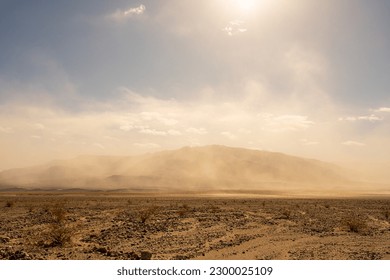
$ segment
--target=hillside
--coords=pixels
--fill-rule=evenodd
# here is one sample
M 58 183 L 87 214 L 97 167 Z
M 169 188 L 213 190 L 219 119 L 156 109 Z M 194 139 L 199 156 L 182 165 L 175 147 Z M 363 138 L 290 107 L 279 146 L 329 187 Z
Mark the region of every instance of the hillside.
M 69 160 L 57 160 L 45 165 L 28 168 L 12 169 L 0 173 L 0 187 L 50 188 L 119 189 L 159 191 L 210 190 L 218 189 L 227 190 L 260 190 L 291 187 L 333 187 L 346 184 L 348 180 L 342 174 L 341 169 L 333 165 L 315 160 L 301 158 L 278 153 L 221 146 L 207 146 L 203 147 L 187 147 L 176 150 L 166 151 L 134 157 L 106 156 L 82 156 Z

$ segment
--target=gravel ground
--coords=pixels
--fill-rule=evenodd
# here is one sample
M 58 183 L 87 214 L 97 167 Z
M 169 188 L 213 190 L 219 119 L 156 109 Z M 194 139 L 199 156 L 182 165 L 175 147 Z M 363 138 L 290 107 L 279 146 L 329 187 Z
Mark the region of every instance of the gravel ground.
M 143 197 L 127 194 L 92 194 L 88 193 L 70 194 L 23 194 L 0 194 L 0 259 L 93 259 L 230 259 L 271 259 L 275 260 L 339 259 L 343 260 L 390 259 L 390 199 L 320 199 L 244 198 L 159 197 L 155 196 Z

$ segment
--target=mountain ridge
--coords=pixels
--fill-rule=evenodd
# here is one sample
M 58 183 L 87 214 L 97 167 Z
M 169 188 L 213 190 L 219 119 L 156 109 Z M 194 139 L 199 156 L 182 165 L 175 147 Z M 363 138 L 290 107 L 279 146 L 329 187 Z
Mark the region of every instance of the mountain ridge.
M 67 160 L 56 160 L 44 165 L 7 170 L 0 173 L 0 185 L 31 188 L 74 188 L 97 189 L 115 189 L 120 188 L 165 191 L 204 189 L 262 189 L 266 186 L 306 185 L 321 186 L 327 185 L 331 186 L 347 184 L 350 180 L 343 173 L 341 169 L 335 165 L 312 159 L 303 158 L 280 153 L 216 145 L 197 147 L 185 147 L 175 150 L 168 150 L 136 156 L 96 156 L 86 155 Z

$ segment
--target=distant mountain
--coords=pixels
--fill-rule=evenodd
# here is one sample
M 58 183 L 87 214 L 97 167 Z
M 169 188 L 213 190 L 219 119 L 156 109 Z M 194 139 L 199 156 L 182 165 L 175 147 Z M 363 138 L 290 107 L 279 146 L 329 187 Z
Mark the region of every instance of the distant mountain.
M 255 191 L 268 190 L 287 191 L 291 188 L 308 188 L 337 187 L 348 183 L 348 179 L 343 175 L 341 168 L 331 164 L 315 160 L 301 158 L 278 153 L 214 145 L 201 147 L 187 147 L 179 149 L 131 157 L 127 156 L 82 156 L 69 160 L 57 160 L 45 165 L 28 168 L 13 169 L 0 172 L 0 188 L 10 188 L 14 187 L 33 188 L 68 189 L 72 188 L 93 189 L 126 189 L 134 191 L 181 191 L 240 190 L 251 190 Z

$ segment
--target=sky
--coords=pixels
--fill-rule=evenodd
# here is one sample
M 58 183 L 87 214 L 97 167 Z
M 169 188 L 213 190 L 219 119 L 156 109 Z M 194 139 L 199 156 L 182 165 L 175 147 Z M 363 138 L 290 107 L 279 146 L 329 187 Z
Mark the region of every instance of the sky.
M 300 0 L 205 0 L 192 1 L 172 0 L 157 1 L 87 0 L 49 1 L 0 0 L 0 170 L 43 163 L 53 159 L 69 158 L 82 154 L 130 155 L 191 146 L 216 144 L 279 152 L 333 162 L 345 162 L 375 166 L 390 166 L 390 31 L 390 2 L 386 0 L 332 0 L 322 1 Z

